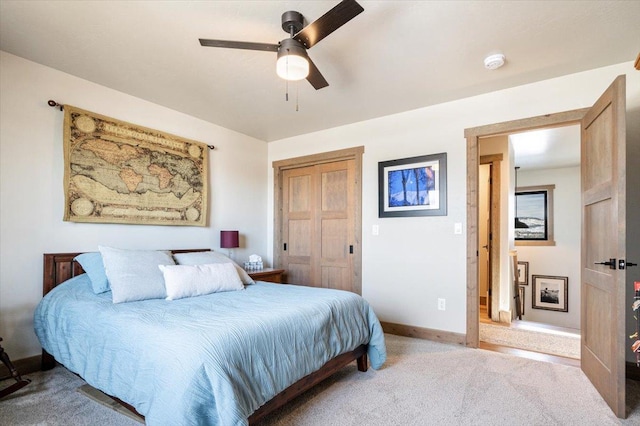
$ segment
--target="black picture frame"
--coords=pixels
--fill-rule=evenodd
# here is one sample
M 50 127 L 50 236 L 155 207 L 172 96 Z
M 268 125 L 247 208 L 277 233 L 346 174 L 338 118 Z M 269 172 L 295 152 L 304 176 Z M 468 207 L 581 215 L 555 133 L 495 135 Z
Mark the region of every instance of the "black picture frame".
M 514 238 L 518 241 L 547 241 L 549 238 L 549 213 L 548 192 L 544 190 L 536 191 L 518 191 L 515 193 L 516 201 L 516 210 L 515 231 Z
M 442 153 L 378 162 L 379 184 L 379 218 L 393 217 L 447 216 L 447 153 Z
M 559 276 L 537 275 L 532 275 L 532 308 L 562 312 L 568 312 L 568 277 Z

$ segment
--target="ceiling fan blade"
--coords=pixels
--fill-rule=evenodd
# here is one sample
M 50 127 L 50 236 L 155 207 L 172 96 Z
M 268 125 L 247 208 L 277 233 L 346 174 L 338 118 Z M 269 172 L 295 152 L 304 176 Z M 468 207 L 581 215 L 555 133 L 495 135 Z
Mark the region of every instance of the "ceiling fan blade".
M 303 43 L 306 48 L 310 48 L 359 14 L 364 11 L 363 7 L 354 0 L 343 0 L 337 5 L 322 16 L 295 34 L 293 38 Z
M 327 82 L 311 59 L 307 57 L 309 64 L 309 74 L 306 79 L 316 90 L 318 90 L 323 88 L 329 86 L 328 82 Z
M 223 48 L 244 49 L 248 50 L 269 51 L 273 51 L 277 52 L 279 46 L 278 44 L 260 43 L 249 42 L 235 41 L 219 40 L 205 39 L 199 39 L 201 45 L 205 47 L 219 47 Z

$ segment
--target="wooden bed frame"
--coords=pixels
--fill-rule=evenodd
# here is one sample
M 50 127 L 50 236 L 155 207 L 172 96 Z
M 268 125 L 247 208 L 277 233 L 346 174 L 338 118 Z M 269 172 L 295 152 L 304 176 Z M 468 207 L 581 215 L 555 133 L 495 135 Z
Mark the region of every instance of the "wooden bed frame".
M 255 423 L 264 417 L 287 403 L 330 376 L 356 359 L 358 371 L 366 372 L 368 368 L 367 345 L 362 345 L 352 351 L 342 354 L 330 360 L 318 370 L 304 377 L 269 400 L 248 418 L 250 424 Z M 84 272 L 80 264 L 73 259 L 81 253 L 44 253 L 43 296 L 63 282 Z M 54 357 L 43 350 L 42 355 L 42 370 L 48 370 L 54 368 L 56 364 Z M 111 397 L 140 417 L 144 419 L 130 404 L 117 398 Z M 174 253 L 209 251 L 209 249 L 187 249 L 185 250 L 170 250 Z

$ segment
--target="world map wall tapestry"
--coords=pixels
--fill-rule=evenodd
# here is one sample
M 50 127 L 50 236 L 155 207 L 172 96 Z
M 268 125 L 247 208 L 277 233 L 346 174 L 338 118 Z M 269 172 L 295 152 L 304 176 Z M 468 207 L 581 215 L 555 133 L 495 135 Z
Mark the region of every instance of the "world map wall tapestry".
M 208 160 L 207 145 L 202 143 L 114 119 L 66 105 L 64 109 L 65 209 L 64 220 L 76 222 L 206 226 Z

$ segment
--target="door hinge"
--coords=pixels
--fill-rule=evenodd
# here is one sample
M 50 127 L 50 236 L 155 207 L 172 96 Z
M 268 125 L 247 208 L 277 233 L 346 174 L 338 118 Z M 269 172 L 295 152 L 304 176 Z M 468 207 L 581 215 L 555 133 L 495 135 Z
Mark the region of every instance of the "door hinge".
M 354 245 L 350 245 L 349 248 L 349 254 L 353 254 L 354 247 L 352 246 Z
M 286 251 L 287 251 L 287 243 L 284 243 L 284 247 L 283 250 Z

